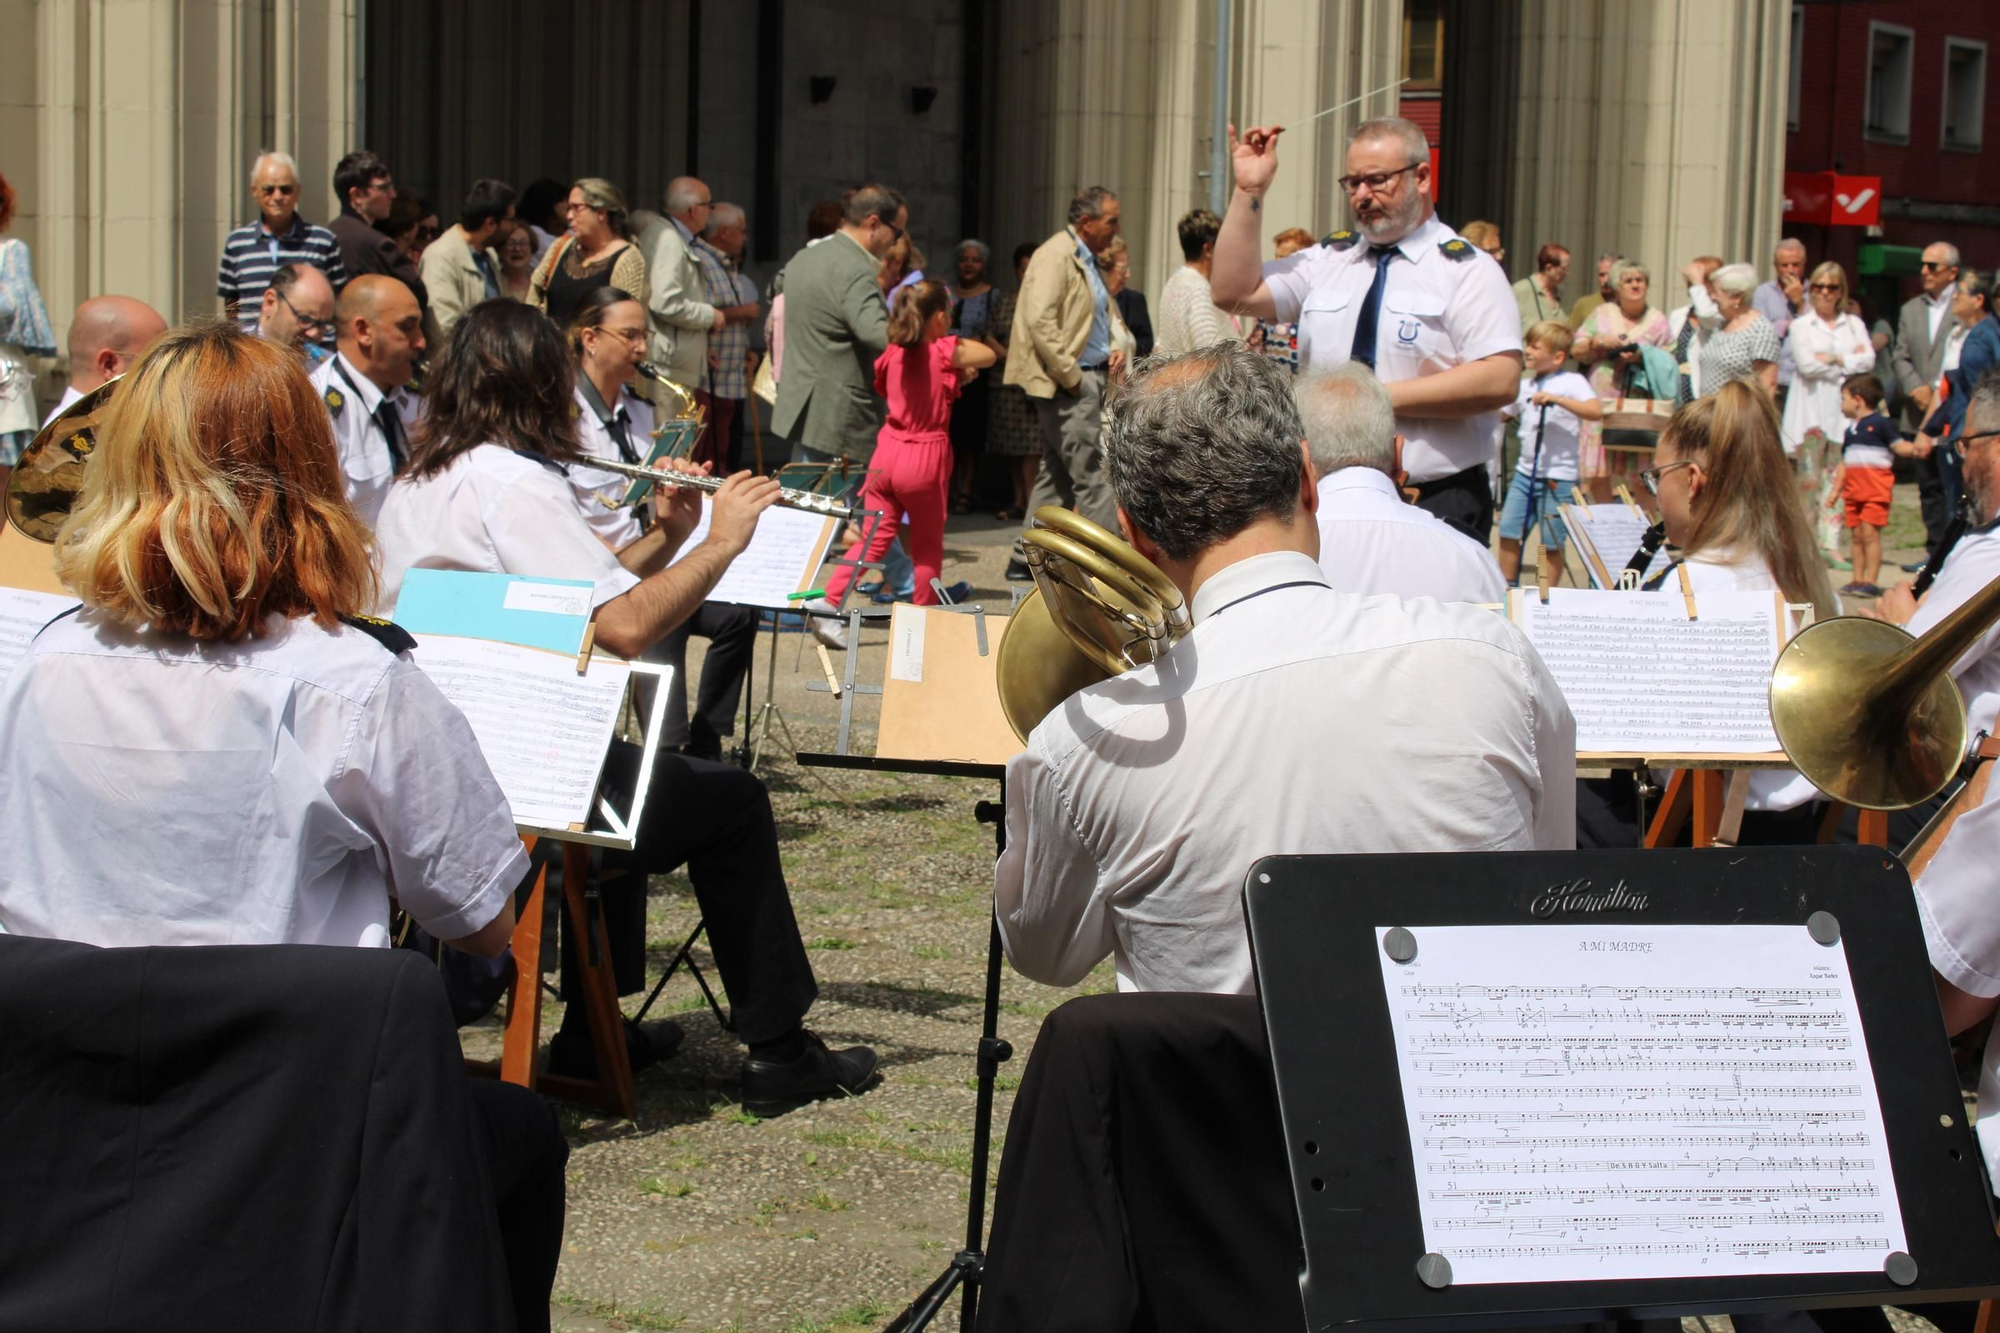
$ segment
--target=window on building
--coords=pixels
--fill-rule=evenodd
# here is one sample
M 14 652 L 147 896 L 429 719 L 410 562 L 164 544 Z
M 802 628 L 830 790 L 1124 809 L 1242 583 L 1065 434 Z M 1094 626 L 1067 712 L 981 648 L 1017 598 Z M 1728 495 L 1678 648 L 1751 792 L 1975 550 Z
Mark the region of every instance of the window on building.
M 1444 0 L 1406 0 L 1404 7 L 1403 43 L 1403 74 L 1407 80 L 1402 89 L 1404 95 L 1421 92 L 1441 92 L 1444 54 Z
M 1945 40 L 1942 146 L 1947 149 L 1977 150 L 1982 143 L 1986 49 L 1985 43 L 1948 36 Z
M 1907 143 L 1913 72 L 1914 36 L 1909 29 L 1878 23 L 1870 23 L 1870 63 L 1865 109 L 1864 137 L 1896 143 Z
M 1802 81 L 1804 12 L 1803 5 L 1794 4 L 1791 8 L 1790 27 L 1787 117 L 1788 129 L 1797 130 L 1800 125 L 1800 108 Z

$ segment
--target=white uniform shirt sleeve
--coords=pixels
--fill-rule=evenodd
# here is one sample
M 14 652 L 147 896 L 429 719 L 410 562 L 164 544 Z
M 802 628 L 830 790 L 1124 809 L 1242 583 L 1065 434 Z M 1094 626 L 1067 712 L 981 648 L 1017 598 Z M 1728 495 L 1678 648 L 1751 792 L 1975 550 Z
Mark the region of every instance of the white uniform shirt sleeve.
M 329 786 L 345 811 L 376 840 L 380 865 L 399 904 L 436 938 L 449 941 L 473 934 L 497 917 L 527 872 L 529 864 L 507 804 L 464 717 L 408 657 L 399 657 L 370 699 L 357 727 L 349 762 Z
M 995 866 L 996 917 L 1007 954 L 1014 967 L 1030 980 L 1065 987 L 1080 982 L 1114 947 L 1114 930 L 1100 886 L 1097 864 L 1077 832 L 1059 769 L 1048 760 L 1036 734 L 1025 751 L 1008 762 L 1006 817 L 1007 846 Z
M 1534 817 L 1535 847 L 1539 850 L 1571 850 L 1575 848 L 1576 759 L 1576 730 L 1574 717 L 1557 683 L 1530 643 L 1523 644 L 1531 672 L 1531 689 L 1535 712 L 1534 738 L 1541 781 Z
M 1262 276 L 1273 300 L 1276 322 L 1287 323 L 1296 321 L 1308 292 L 1318 283 L 1328 278 L 1334 251 L 1324 246 L 1312 246 L 1284 258 L 1262 264 Z
M 593 607 L 600 606 L 635 586 L 641 579 L 621 564 L 584 518 L 567 481 L 550 472 L 509 485 L 492 504 L 483 521 L 505 573 L 594 581 Z
M 1521 354 L 1523 348 L 1518 307 L 1503 271 L 1497 263 L 1481 262 L 1481 255 L 1462 261 L 1448 260 L 1440 253 L 1436 259 L 1451 268 L 1462 270 L 1453 296 L 1445 308 L 1444 322 L 1458 365 L 1505 353 Z
M 2000 787 L 1993 787 L 1982 805 L 1960 817 L 1916 884 L 1915 891 L 1930 960 L 1937 973 L 1960 990 L 1977 997 L 2000 996 L 2000 804 L 1994 798 Z

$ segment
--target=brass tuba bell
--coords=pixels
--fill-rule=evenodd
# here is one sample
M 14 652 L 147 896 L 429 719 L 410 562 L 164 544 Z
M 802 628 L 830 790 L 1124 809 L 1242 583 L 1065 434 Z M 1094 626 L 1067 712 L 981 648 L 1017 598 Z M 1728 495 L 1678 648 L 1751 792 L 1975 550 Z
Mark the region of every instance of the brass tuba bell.
M 1153 564 L 1112 533 L 1064 508 L 1043 506 L 1022 538 L 1025 558 L 1037 584 L 1012 615 L 998 651 L 996 670 L 1001 706 L 1012 729 L 1023 741 L 1044 716 L 1078 690 L 1155 660 L 1191 628 L 1189 613 L 1179 589 Z
M 1954 663 L 2000 616 L 2000 579 L 1994 580 L 1920 638 L 1886 622 L 1847 615 L 1812 625 L 1793 638 L 1774 664 L 1770 686 L 1771 718 L 1779 740 L 1797 771 L 1834 799 L 1869 810 L 1899 809 L 1924 802 L 1947 786 L 1965 756 L 1968 738 L 1964 702 L 1950 671 Z

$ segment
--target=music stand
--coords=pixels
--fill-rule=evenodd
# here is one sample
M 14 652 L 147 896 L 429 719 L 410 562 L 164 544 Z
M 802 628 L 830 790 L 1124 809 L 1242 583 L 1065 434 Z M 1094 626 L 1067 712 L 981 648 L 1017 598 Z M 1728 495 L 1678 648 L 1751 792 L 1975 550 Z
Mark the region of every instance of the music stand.
M 1726 859 L 1698 852 L 1551 852 L 1271 857 L 1251 867 L 1244 899 L 1307 1262 L 1301 1286 L 1308 1325 L 1435 1330 L 1658 1317 L 1983 1297 L 2000 1288 L 2000 1242 L 1942 1027 L 1914 897 L 1901 865 L 1875 848 L 1743 848 Z M 1834 987 L 1783 1001 L 1738 979 L 1756 948 L 1686 972 L 1684 984 L 1738 989 L 1673 997 L 1714 1011 L 1665 1017 L 1624 1050 L 1581 1058 L 1610 1008 L 1644 998 L 1582 983 L 1629 958 L 1637 936 L 1665 939 L 1681 925 L 1708 926 L 1726 940 L 1777 928 Z M 1905 1246 L 1869 1263 L 1863 1237 L 1884 1235 L 1883 1199 L 1858 1183 L 1884 1176 L 1865 1113 L 1842 1113 L 1821 1127 L 1834 1151 L 1870 1162 L 1828 1161 L 1774 1127 L 1807 1117 L 1815 1090 L 1785 1080 L 1857 1081 L 1859 1064 L 1812 1053 L 1852 1051 L 1846 1028 L 1783 1008 L 1820 1008 L 1849 983 L 1874 1086 L 1827 1090 L 1827 1100 L 1875 1093 Z M 1641 1219 L 1563 1217 L 1564 1206 L 1647 1209 L 1641 1168 L 1668 1168 L 1681 1188 L 1662 1191 L 1690 1211 L 1735 1208 L 1727 1217 L 1645 1218 L 1636 1245 L 1611 1225 Z M 1563 942 L 1596 940 L 1604 966 L 1545 969 L 1513 988 L 1478 984 L 1521 970 L 1533 934 Z M 1527 1282 L 1489 1272 L 1458 1282 L 1439 1246 L 1460 1249 L 1462 1262 L 1542 1262 L 1565 1264 L 1560 1280 Z M 1560 1031 L 1566 1043 L 1558 1060 L 1484 1063 L 1494 1042 L 1526 1056 L 1535 1037 L 1478 1035 L 1504 1026 L 1508 1034 Z M 1421 1174 L 1405 1102 L 1466 1108 L 1419 1117 L 1425 1149 L 1471 1155 Z M 1731 1227 L 1769 1223 L 1802 1234 L 1816 1222 L 1830 1241 L 1728 1241 Z M 1744 1170 L 1777 1177 L 1789 1202 L 1748 1205 L 1749 1191 L 1724 1188 Z M 1398 1043 L 1397 1023 L 1443 1020 L 1427 1065 Z M 1427 1209 L 1472 1196 L 1486 1215 L 1451 1231 L 1425 1221 Z M 1620 1135 L 1663 1135 L 1662 1162 L 1614 1163 Z M 1570 1278 L 1628 1260 L 1618 1250 L 1670 1275 Z M 1706 1059 L 1669 1052 L 1643 1073 L 1647 1043 L 1705 1043 Z M 1511 1135 L 1553 1134 L 1538 1144 L 1476 1138 L 1504 1119 Z M 1431 970 L 1396 982 L 1396 967 L 1425 961 L 1432 940 Z M 1618 1111 L 1590 1110 L 1583 1097 L 1615 1094 Z
M 894 647 L 884 686 L 860 686 L 856 679 L 857 654 L 850 651 L 836 752 L 799 752 L 797 760 L 803 766 L 982 779 L 998 783 L 998 800 L 975 802 L 974 819 L 994 825 L 996 856 L 1005 850 L 1005 760 L 1020 748 L 1017 740 L 1009 750 L 997 742 L 991 724 L 997 718 L 1005 731 L 993 677 L 995 654 L 1005 621 L 995 626 L 976 602 L 953 608 L 897 604 L 891 618 L 892 639 L 906 615 L 923 620 L 918 679 L 897 679 Z M 885 1333 L 912 1333 L 928 1327 L 954 1289 L 962 1285 L 961 1331 L 970 1333 L 976 1321 L 978 1287 L 984 1263 L 985 1201 L 990 1160 L 994 1085 L 999 1065 L 1012 1058 L 1012 1044 L 996 1036 L 1004 952 L 996 918 L 989 917 L 988 951 L 980 1037 L 976 1050 L 976 1098 L 965 1241 L 943 1271 L 885 1329 Z M 850 752 L 852 702 L 858 692 L 883 694 L 884 732 L 903 736 L 900 754 L 866 756 Z M 929 720 L 942 702 L 954 706 L 959 720 L 973 725 L 933 726 Z M 906 712 L 909 722 L 898 732 L 889 725 L 891 713 Z M 964 718 L 968 699 L 993 715 Z M 850 613 L 850 626 L 857 632 L 863 612 Z

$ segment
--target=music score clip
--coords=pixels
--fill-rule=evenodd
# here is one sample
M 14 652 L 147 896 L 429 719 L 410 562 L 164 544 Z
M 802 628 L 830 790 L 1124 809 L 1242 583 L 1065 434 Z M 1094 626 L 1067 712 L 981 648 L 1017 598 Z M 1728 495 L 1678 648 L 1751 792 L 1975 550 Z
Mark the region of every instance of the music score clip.
M 594 649 L 595 623 L 593 619 L 586 624 L 576 658 L 576 674 L 583 675 L 587 672 Z
M 1686 564 L 1682 562 L 1677 568 L 1681 590 L 1685 603 L 1687 618 L 1690 622 L 1698 619 L 1697 606 Z

